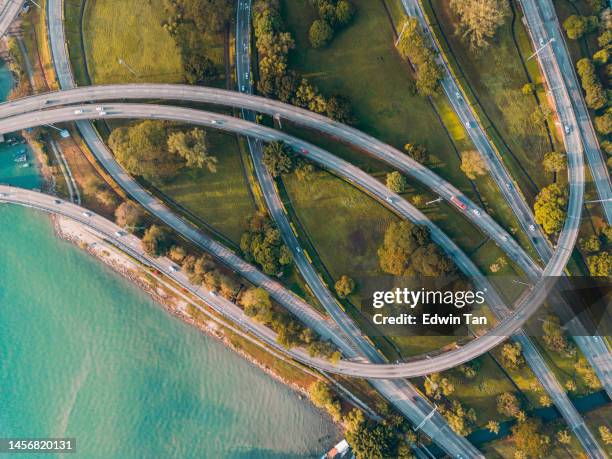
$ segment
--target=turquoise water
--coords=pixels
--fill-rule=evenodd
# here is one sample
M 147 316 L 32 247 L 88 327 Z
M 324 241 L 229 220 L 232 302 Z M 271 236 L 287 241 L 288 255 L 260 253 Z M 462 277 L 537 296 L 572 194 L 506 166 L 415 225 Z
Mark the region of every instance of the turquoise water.
M 169 315 L 147 296 L 124 279 L 73 246 L 55 238 L 48 217 L 31 210 L 0 204 L 0 437 L 37 436 L 76 437 L 78 454 L 63 457 L 109 458 L 166 457 L 280 458 L 313 457 L 328 449 L 337 438 L 336 428 L 309 404 L 219 343 Z M 37 186 L 37 176 L 22 177 L 9 165 L 1 170 L 0 182 L 23 180 L 22 184 Z

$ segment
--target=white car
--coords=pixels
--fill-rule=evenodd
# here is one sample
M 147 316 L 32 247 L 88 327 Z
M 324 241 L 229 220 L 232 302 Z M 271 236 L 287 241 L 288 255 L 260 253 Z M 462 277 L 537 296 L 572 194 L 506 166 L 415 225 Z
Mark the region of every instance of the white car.
M 216 125 L 220 125 L 224 123 L 223 122 L 222 120 L 212 120 L 212 124 Z
M 501 238 L 504 242 L 508 241 L 508 237 L 504 235 L 503 234 Z
M 457 91 L 455 94 L 455 95 L 457 99 L 461 99 L 461 93 Z
M 76 109 L 78 110 L 74 110 L 74 114 L 77 115 L 83 114 L 83 110 L 81 109 Z
M 210 294 L 215 297 L 218 296 L 217 292 L 213 291 L 210 291 Z
M 394 198 L 392 197 L 388 197 L 387 196 L 386 201 L 392 204 L 394 203 Z
M 98 106 L 94 109 L 98 112 L 102 112 L 104 111 L 104 107 L 102 106 Z
M 179 268 L 175 265 L 171 265 L 169 268 L 171 272 L 179 272 Z
M 529 225 L 529 230 L 533 232 L 535 232 L 535 226 L 533 225 Z
M 471 123 L 470 121 L 466 121 L 465 124 L 466 128 L 469 129 L 472 127 Z
M 98 112 L 100 116 L 106 116 L 107 114 L 107 112 L 105 111 L 101 111 L 99 112 Z
M 91 217 L 92 215 L 92 213 L 88 211 L 85 211 L 81 214 L 86 217 Z
M 115 231 L 115 236 L 120 237 L 122 237 L 124 234 L 124 232 L 122 231 Z
M 569 134 L 571 130 L 568 124 L 564 123 L 564 130 L 566 134 Z
M 472 211 L 475 215 L 480 216 L 480 211 L 477 209 L 473 209 Z
M 545 41 L 543 37 L 542 36 L 539 40 L 539 44 L 542 46 L 544 45 Z

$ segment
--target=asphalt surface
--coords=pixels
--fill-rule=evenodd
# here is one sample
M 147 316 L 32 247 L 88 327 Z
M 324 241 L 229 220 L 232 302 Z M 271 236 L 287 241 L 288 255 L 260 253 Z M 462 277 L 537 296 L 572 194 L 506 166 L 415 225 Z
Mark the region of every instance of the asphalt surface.
M 90 104 L 37 111 L 0 120 L 0 133 L 7 133 L 38 125 L 96 118 L 131 118 L 168 119 L 236 132 L 266 140 L 280 139 L 290 141 L 290 136 L 266 127 L 223 115 L 178 107 L 135 104 L 121 104 L 105 105 L 105 114 L 100 114 Z M 369 377 L 412 377 L 456 366 L 480 355 L 506 339 L 518 330 L 544 299 L 550 284 L 541 280 L 523 293 L 511 315 L 499 322 L 495 329 L 469 342 L 459 349 L 421 361 L 376 366 L 389 372 L 383 373 L 358 370 L 348 374 Z M 310 311 L 309 306 L 286 291 L 276 282 L 259 272 L 232 252 L 214 241 L 212 245 L 203 244 L 210 238 L 200 238 L 201 233 L 178 217 L 150 195 L 118 165 L 110 152 L 105 154 L 95 151 L 97 158 L 115 180 L 136 200 L 146 208 L 180 233 L 193 240 L 201 240 L 200 245 L 218 257 L 229 255 L 223 261 L 252 282 L 267 289 L 270 281 L 275 286 L 268 291 L 282 304 L 291 304 L 292 297 Z M 555 269 L 564 264 L 558 260 L 567 257 L 571 250 L 561 247 L 554 253 L 553 262 L 546 267 L 544 279 L 555 275 Z M 296 138 L 294 145 L 299 148 L 309 149 L 311 158 L 319 160 L 324 152 L 316 147 Z M 397 201 L 396 208 L 401 210 L 406 204 Z M 355 174 L 366 174 L 356 168 Z M 356 363 L 357 367 L 370 365 Z M 284 292 L 274 292 L 278 287 Z
M 608 223 L 612 223 L 612 186 L 604 157 L 600 149 L 594 129 L 583 96 L 582 90 L 577 76 L 553 5 L 550 0 L 520 0 L 527 23 L 528 28 L 534 43 L 538 43 L 541 38 L 545 44 L 550 39 L 554 39 L 546 53 L 539 53 L 538 58 L 541 69 L 548 79 L 554 79 L 562 85 L 571 97 L 571 104 L 564 109 L 572 112 L 577 123 L 592 176 L 600 199 L 605 201 L 601 203 Z
M 4 36 L 8 30 L 12 23 L 19 15 L 24 4 L 24 0 L 5 0 L 0 3 L 0 38 Z
M 423 30 L 429 37 L 430 42 L 438 54 L 437 59 L 444 71 L 444 77 L 440 83 L 452 106 L 474 144 L 486 162 L 490 173 L 498 185 L 499 190 L 514 213 L 542 260 L 548 263 L 552 256 L 552 250 L 543 232 L 536 222 L 529 205 L 513 180 L 480 124 L 477 116 L 462 94 L 460 86 L 455 79 L 439 48 L 420 4 L 419 0 L 401 0 L 408 15 L 417 18 Z M 604 457 L 604 452 L 586 426 L 564 390 L 547 366 L 536 347 L 525 333 L 519 332 L 514 339 L 520 343 L 527 361 L 565 419 L 577 436 L 590 457 Z M 585 336 L 586 331 L 579 321 L 575 319 L 571 325 L 573 334 L 581 335 L 578 344 L 596 370 L 603 377 L 602 382 L 610 389 L 610 379 L 606 373 L 604 367 L 598 364 L 601 359 L 611 360 L 607 347 L 602 338 Z M 566 147 L 570 147 L 572 141 L 568 138 L 572 129 L 577 129 L 571 116 L 564 117 L 563 104 L 566 100 L 563 95 L 553 98 L 565 130 L 564 137 Z M 568 218 L 580 219 L 582 207 L 569 207 Z M 569 311 L 569 307 L 559 295 L 554 295 L 557 304 L 565 306 Z M 576 225 L 568 230 L 578 232 L 580 226 Z M 539 42 L 534 40 L 536 47 Z
M 248 144 L 256 175 L 269 211 L 293 257 L 294 262 L 307 284 L 332 319 L 343 331 L 343 338 L 358 354 L 371 362 L 382 363 L 387 362 L 370 341 L 366 340 L 359 329 L 344 311 L 330 292 L 302 250 L 296 236 L 292 230 L 289 219 L 276 188 L 273 178 L 263 164 L 263 143 L 259 138 L 247 137 Z M 370 384 L 426 434 L 447 453 L 454 457 L 481 457 L 480 452 L 464 438 L 451 430 L 446 421 L 408 380 L 369 380 Z M 236 21 L 236 66 L 238 90 L 243 93 L 253 93 L 250 65 L 251 0 L 239 0 Z M 242 110 L 242 116 L 246 121 L 256 122 L 256 113 L 249 110 Z

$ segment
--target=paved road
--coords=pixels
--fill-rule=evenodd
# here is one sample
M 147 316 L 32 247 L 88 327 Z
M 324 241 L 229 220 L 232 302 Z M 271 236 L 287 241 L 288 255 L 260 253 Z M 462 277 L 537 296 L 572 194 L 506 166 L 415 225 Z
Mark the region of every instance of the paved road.
M 268 141 L 278 139 L 293 143 L 297 148 L 309 149 L 312 160 L 322 161 L 325 152 L 308 143 L 266 127 L 230 117 L 212 113 L 178 107 L 152 105 L 124 104 L 105 105 L 106 115 L 100 115 L 90 104 L 37 111 L 0 120 L 0 133 L 12 132 L 36 125 L 104 117 L 109 118 L 135 118 L 168 119 L 236 132 Z M 466 344 L 460 349 L 422 361 L 397 364 L 378 365 L 388 373 L 381 373 L 357 370 L 347 374 L 378 377 L 411 377 L 449 368 L 473 359 L 500 343 L 519 329 L 545 298 L 550 284 L 547 280 L 558 273 L 564 264 L 562 260 L 570 255 L 571 249 L 559 246 L 550 264 L 546 267 L 544 278 L 523 293 L 511 315 L 503 319 L 494 330 Z M 296 298 L 293 294 L 281 295 L 275 289 L 283 287 L 272 280 L 274 288 L 270 288 L 268 278 L 259 272 L 253 274 L 254 268 L 231 252 L 216 242 L 212 245 L 204 245 L 206 240 L 195 228 L 191 227 L 143 190 L 116 162 L 111 153 L 105 154 L 95 152 L 99 161 L 122 187 L 151 212 L 192 240 L 200 239 L 202 245 L 253 282 L 269 290 L 281 304 L 290 304 Z M 403 202 L 395 202 L 394 209 L 410 211 Z M 355 167 L 355 179 L 364 172 Z M 310 307 L 298 299 L 300 306 Z M 369 366 L 356 363 L 357 368 Z M 290 309 L 296 307 L 294 302 Z
M 520 0 L 530 34 L 534 43 L 538 46 L 541 39 L 545 44 L 550 39 L 555 39 L 547 48 L 547 52 L 537 54 L 542 71 L 549 80 L 554 78 L 570 94 L 571 104 L 564 109 L 573 112 L 582 141 L 593 179 L 597 188 L 599 199 L 606 200 L 602 204 L 608 223 L 612 223 L 612 187 L 606 163 L 598 144 L 597 138 L 583 97 L 582 90 L 566 45 L 553 4 L 550 0 Z
M 263 158 L 263 142 L 259 138 L 247 137 L 248 144 L 256 175 L 269 211 L 281 233 L 284 241 L 291 251 L 296 266 L 312 291 L 329 315 L 342 330 L 344 338 L 348 345 L 355 349 L 357 354 L 371 362 L 382 363 L 387 362 L 371 342 L 366 339 L 358 328 L 337 302 L 303 252 L 293 231 L 272 177 L 264 165 Z M 369 380 L 370 384 L 379 390 L 381 394 L 433 440 L 440 445 L 445 452 L 454 457 L 481 457 L 480 452 L 464 438 L 452 431 L 445 420 L 408 380 Z M 236 67 L 238 88 L 241 93 L 253 93 L 250 65 L 250 40 L 251 0 L 240 0 L 238 4 L 236 26 Z M 242 118 L 255 123 L 256 114 L 249 110 L 242 110 Z
M 12 23 L 18 16 L 21 11 L 23 4 L 25 3 L 24 0 L 5 0 L 2 2 L 0 2 L 0 38 L 4 36 L 8 30 Z
M 422 28 L 429 37 L 432 45 L 438 53 L 437 59 L 444 71 L 444 77 L 441 81 L 441 85 L 455 111 L 473 142 L 487 163 L 488 168 L 500 191 L 513 211 L 541 258 L 548 263 L 552 255 L 552 250 L 542 230 L 536 223 L 530 207 L 510 175 L 489 139 L 482 128 L 476 115 L 463 96 L 459 85 L 446 62 L 426 19 L 419 0 L 401 0 L 407 15 L 417 18 Z M 555 403 L 568 424 L 575 432 L 590 457 L 603 457 L 603 451 L 585 425 L 583 420 L 569 399 L 565 391 L 548 368 L 536 347 L 525 333 L 520 332 L 515 338 L 522 345 L 526 358 L 534 372 Z M 609 365 L 611 357 L 603 339 L 596 337 L 580 336 L 578 343 L 597 372 L 605 378 L 606 374 L 604 367 L 598 364 L 601 359 L 607 359 Z M 568 130 L 576 129 L 575 118 L 563 111 L 569 98 L 565 92 L 553 98 L 561 121 Z M 571 147 L 583 148 L 579 136 L 566 131 L 564 135 L 564 140 L 569 153 Z M 580 219 L 582 208 L 580 199 L 580 206 L 575 205 L 568 208 L 568 219 Z M 575 335 L 585 335 L 586 331 L 579 321 L 575 319 L 570 326 Z M 566 236 L 576 238 L 580 226 L 576 224 L 567 228 Z M 559 295 L 554 295 L 559 306 L 563 305 L 571 314 L 571 309 Z M 610 388 L 608 376 L 606 387 Z M 606 379 L 602 379 L 605 385 Z M 579 202 L 575 199 L 574 204 Z

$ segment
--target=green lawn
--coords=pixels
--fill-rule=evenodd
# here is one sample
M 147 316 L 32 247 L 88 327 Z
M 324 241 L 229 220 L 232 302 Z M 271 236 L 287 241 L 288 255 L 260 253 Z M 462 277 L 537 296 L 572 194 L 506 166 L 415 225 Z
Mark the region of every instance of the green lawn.
M 86 85 L 90 84 L 89 77 L 87 73 L 87 64 L 85 60 L 83 44 L 82 18 L 85 12 L 85 6 L 87 2 L 84 0 L 64 0 L 64 8 L 65 18 L 64 25 L 65 33 L 71 64 L 75 79 L 78 85 Z
M 541 161 L 545 153 L 553 149 L 545 125 L 533 123 L 531 115 L 537 110 L 537 100 L 532 96 L 526 96 L 521 93 L 522 86 L 529 81 L 522 63 L 521 51 L 529 53 L 530 49 L 529 39 L 518 16 L 514 22 L 509 18 L 504 26 L 499 28 L 495 39 L 490 47 L 478 54 L 471 51 L 454 31 L 455 18 L 446 2 L 441 0 L 432 0 L 430 4 L 441 27 L 440 39 L 445 39 L 453 55 L 460 67 L 462 82 L 472 90 L 485 114 L 485 119 L 480 118 L 487 127 L 491 124 L 495 127 L 488 129 L 504 157 L 506 163 L 528 197 L 533 198 L 537 190 L 552 180 L 552 175 L 544 172 L 541 166 Z M 542 82 L 536 67 L 530 76 L 537 82 Z
M 208 130 L 207 134 L 210 144 L 209 149 L 218 159 L 218 170 L 214 174 L 204 169 L 192 168 L 184 168 L 178 176 L 159 187 L 162 192 L 188 211 L 207 223 L 237 244 L 244 229 L 245 217 L 255 212 L 255 206 L 244 174 L 236 137 L 216 131 Z
M 164 15 L 163 0 L 89 0 L 86 5 L 83 25 L 86 55 L 90 78 L 94 84 L 140 82 L 149 81 L 174 83 L 183 81 L 183 69 L 180 50 L 171 36 L 162 26 Z M 133 73 L 124 65 L 119 64 L 120 58 L 132 69 Z

